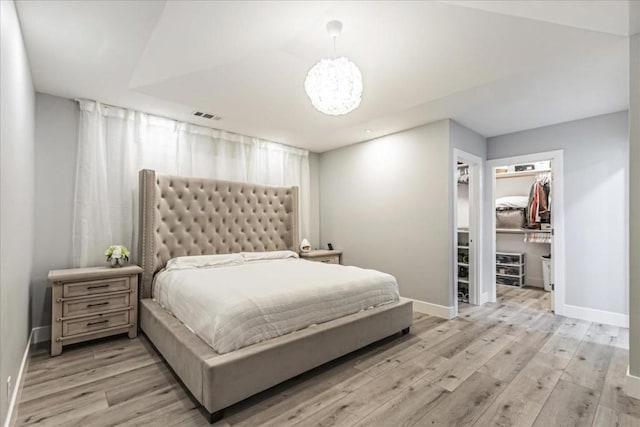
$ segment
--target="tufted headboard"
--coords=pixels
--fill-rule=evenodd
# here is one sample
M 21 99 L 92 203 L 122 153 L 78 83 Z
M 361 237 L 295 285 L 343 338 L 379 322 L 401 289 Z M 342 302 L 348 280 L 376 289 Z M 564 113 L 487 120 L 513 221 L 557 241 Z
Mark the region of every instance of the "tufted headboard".
M 143 270 L 141 285 L 141 298 L 150 298 L 153 276 L 163 268 L 169 259 L 179 256 L 279 250 L 298 250 L 298 187 L 274 187 L 244 183 L 156 174 L 154 170 L 140 170 L 139 175 L 140 184 L 139 237 L 139 262 Z

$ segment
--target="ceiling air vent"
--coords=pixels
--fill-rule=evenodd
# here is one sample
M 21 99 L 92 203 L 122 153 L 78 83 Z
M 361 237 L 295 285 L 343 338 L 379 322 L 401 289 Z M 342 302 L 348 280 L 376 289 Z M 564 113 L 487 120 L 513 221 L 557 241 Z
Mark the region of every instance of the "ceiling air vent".
M 214 114 L 206 113 L 198 111 L 196 111 L 192 113 L 194 114 L 192 115 L 206 119 L 215 120 L 219 120 L 222 118 L 221 117 Z

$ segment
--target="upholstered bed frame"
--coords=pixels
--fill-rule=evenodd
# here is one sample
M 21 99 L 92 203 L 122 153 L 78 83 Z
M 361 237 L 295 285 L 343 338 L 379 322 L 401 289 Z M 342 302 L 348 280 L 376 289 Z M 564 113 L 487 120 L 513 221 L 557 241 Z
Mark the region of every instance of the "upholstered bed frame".
M 160 175 L 151 170 L 141 170 L 140 175 L 140 207 L 139 262 L 143 270 L 140 286 L 140 327 L 194 396 L 206 408 L 210 423 L 222 417 L 224 408 L 308 370 L 400 331 L 407 333 L 412 321 L 412 303 L 404 298 L 400 301 L 341 318 L 224 354 L 219 354 L 163 309 L 152 298 L 153 276 L 163 268 L 169 259 L 179 256 L 232 253 L 244 251 L 298 250 L 298 187 L 272 187 L 207 179 Z

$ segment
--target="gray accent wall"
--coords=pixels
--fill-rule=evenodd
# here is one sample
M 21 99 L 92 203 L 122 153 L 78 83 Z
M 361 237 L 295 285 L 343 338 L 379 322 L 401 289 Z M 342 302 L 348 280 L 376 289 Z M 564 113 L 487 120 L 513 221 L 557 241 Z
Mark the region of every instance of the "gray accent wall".
M 397 278 L 402 296 L 444 306 L 450 306 L 451 294 L 449 287 L 452 270 L 450 263 L 451 236 L 450 229 L 452 199 L 450 190 L 452 173 L 451 150 L 449 143 L 450 123 L 448 119 L 369 141 L 322 153 L 320 157 L 320 235 L 323 243 L 332 242 L 335 247 L 344 251 L 342 260 L 345 264 L 380 270 L 392 274 Z
M 51 321 L 51 292 L 47 277 L 50 269 L 69 268 L 72 264 L 71 243 L 73 212 L 73 198 L 78 136 L 79 108 L 75 101 L 41 93 L 36 93 L 35 164 L 35 208 L 40 220 L 35 223 L 35 233 L 37 237 L 34 258 L 31 307 L 33 326 L 49 325 Z
M 4 424 L 11 396 L 7 391 L 7 378 L 11 375 L 14 390 L 17 384 L 18 374 L 30 332 L 29 295 L 33 253 L 34 223 L 34 91 L 28 58 L 25 49 L 18 19 L 13 1 L 0 1 L 0 8 L 0 118 L 0 320 L 0 423 Z
M 628 113 L 624 111 L 496 137 L 488 139 L 488 159 L 494 159 L 562 149 L 564 153 L 565 233 L 565 304 L 623 314 L 628 314 L 629 254 L 629 158 Z

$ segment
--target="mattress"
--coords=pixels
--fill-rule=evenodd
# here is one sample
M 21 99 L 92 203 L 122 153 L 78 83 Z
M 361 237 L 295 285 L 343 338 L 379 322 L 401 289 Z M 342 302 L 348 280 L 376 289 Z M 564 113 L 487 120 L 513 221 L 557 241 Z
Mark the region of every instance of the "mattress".
M 288 255 L 263 257 L 258 254 L 227 256 L 221 262 L 170 263 L 165 271 L 159 273 L 155 280 L 153 294 L 156 301 L 220 354 L 227 353 L 263 341 L 378 306 L 399 300 L 398 286 L 394 277 L 388 274 L 368 269 L 302 260 L 288 251 Z

